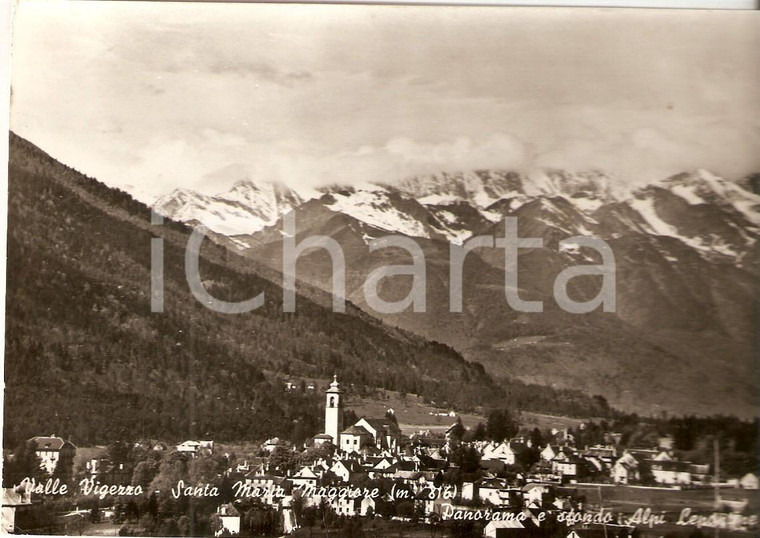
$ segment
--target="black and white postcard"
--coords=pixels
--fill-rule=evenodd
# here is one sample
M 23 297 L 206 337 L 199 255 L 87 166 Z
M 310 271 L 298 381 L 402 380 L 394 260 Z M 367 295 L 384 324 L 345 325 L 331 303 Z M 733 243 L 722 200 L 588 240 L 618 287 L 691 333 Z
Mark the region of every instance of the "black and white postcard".
M 742 537 L 760 536 L 758 312 L 760 210 L 760 12 L 692 10 L 21 0 L 13 10 L 5 294 L 2 530 L 7 533 L 75 536 L 529 538 Z

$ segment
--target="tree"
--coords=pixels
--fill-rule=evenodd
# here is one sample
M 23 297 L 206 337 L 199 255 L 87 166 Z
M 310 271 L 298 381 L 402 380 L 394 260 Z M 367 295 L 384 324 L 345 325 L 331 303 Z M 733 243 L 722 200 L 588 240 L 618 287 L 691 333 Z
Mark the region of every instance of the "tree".
M 519 423 L 510 410 L 506 409 L 496 409 L 490 412 L 488 416 L 486 429 L 488 433 L 489 438 L 496 441 L 500 441 L 514 437 L 519 432 Z
M 303 509 L 301 513 L 301 519 L 302 525 L 307 527 L 311 530 L 314 525 L 319 517 L 319 509 L 315 506 L 311 506 Z
M 179 480 L 187 481 L 187 468 L 185 460 L 181 458 L 170 458 L 162 463 L 156 476 L 150 484 L 150 492 L 160 492 L 160 497 L 156 500 L 156 495 L 152 494 L 149 502 L 156 502 L 156 514 L 169 512 L 174 507 L 178 505 L 177 500 L 173 498 L 170 493 L 172 489 L 177 487 Z
M 223 524 L 222 520 L 219 514 L 214 513 L 209 516 L 209 527 L 213 535 L 218 532 L 222 530 Z
M 189 461 L 187 468 L 188 479 L 191 485 L 203 485 L 208 484 L 211 486 L 218 486 L 220 482 L 220 476 L 218 472 L 217 464 L 212 457 L 196 457 Z
M 486 426 L 482 422 L 478 422 L 478 423 L 475 427 L 468 430 L 464 438 L 468 441 L 481 441 L 487 439 L 488 436 Z
M 298 461 L 298 454 L 287 446 L 280 444 L 275 447 L 270 457 L 269 461 L 271 466 L 282 471 L 293 471 L 297 467 Z
M 480 455 L 474 447 L 462 445 L 454 449 L 450 454 L 449 461 L 458 467 L 464 473 L 473 473 L 478 471 L 480 462 Z
M 545 446 L 545 443 L 543 435 L 538 427 L 534 427 L 534 428 L 531 432 L 530 436 L 531 442 L 533 447 L 540 450 L 541 448 Z
M 181 515 L 177 522 L 177 525 L 181 536 L 185 537 L 189 535 L 191 529 L 191 525 L 190 518 L 186 515 Z
M 397 514 L 401 517 L 407 518 L 411 518 L 415 515 L 415 511 L 414 502 L 410 500 L 402 500 L 397 503 L 396 510 Z
M 298 456 L 298 465 L 302 466 L 306 465 L 310 465 L 321 459 L 326 460 L 332 457 L 336 447 L 330 443 L 324 443 L 322 444 L 316 445 L 309 448 Z
M 149 487 L 151 482 L 155 477 L 158 467 L 150 462 L 146 461 L 141 461 L 135 466 L 132 477 L 131 484 L 134 486 L 140 485 L 144 490 Z
M 70 482 L 73 476 L 74 458 L 74 451 L 62 450 L 53 472 L 53 477 L 60 479 L 62 483 Z
M 456 442 L 460 442 L 465 432 L 465 429 L 459 416 L 456 421 L 449 431 L 450 436 L 452 440 Z
M 36 444 L 31 440 L 19 444 L 14 451 L 13 456 L 4 462 L 3 477 L 3 483 L 4 487 L 14 487 L 18 485 L 26 478 L 32 479 L 39 481 L 44 478 L 45 474 L 41 467 L 41 462 L 36 453 Z
M 342 414 L 343 420 L 343 424 L 346 426 L 355 424 L 359 419 L 359 418 L 356 414 L 353 409 L 344 409 Z
M 113 464 L 118 464 L 128 462 L 131 448 L 128 442 L 122 441 L 115 441 L 108 446 L 108 450 L 109 458 Z

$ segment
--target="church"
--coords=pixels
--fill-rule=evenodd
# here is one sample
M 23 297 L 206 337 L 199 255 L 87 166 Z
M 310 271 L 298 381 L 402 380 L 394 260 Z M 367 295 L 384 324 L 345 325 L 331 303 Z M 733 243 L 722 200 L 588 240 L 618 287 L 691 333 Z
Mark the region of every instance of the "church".
M 343 425 L 344 394 L 335 375 L 332 382 L 326 391 L 325 416 L 325 431 L 314 439 L 315 443 L 332 443 L 341 451 L 347 454 L 390 452 L 394 453 L 399 451 L 403 436 L 399 427 L 394 421 L 387 418 L 367 418 L 363 417 L 354 424 L 343 430 Z

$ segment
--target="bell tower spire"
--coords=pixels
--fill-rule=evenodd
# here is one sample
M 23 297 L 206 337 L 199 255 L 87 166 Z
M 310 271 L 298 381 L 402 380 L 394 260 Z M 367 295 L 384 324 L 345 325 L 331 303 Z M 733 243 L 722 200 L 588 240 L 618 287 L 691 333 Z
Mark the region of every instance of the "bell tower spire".
M 339 436 L 342 429 L 342 417 L 343 405 L 342 396 L 343 392 L 339 385 L 337 378 L 337 374 L 335 374 L 332 382 L 326 392 L 325 419 L 325 434 L 329 435 L 332 439 L 334 444 L 338 446 L 340 441 Z

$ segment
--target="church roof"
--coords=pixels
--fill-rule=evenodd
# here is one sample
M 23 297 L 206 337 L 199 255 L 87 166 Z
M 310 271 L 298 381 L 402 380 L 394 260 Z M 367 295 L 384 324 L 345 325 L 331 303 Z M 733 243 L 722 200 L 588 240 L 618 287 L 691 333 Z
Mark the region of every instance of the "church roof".
M 342 431 L 343 434 L 358 435 L 364 435 L 371 436 L 370 432 L 363 427 L 354 425 Z
M 401 431 L 396 423 L 387 418 L 368 418 L 364 417 L 361 419 L 365 421 L 374 429 L 379 432 L 384 430 L 393 435 L 400 435 Z

